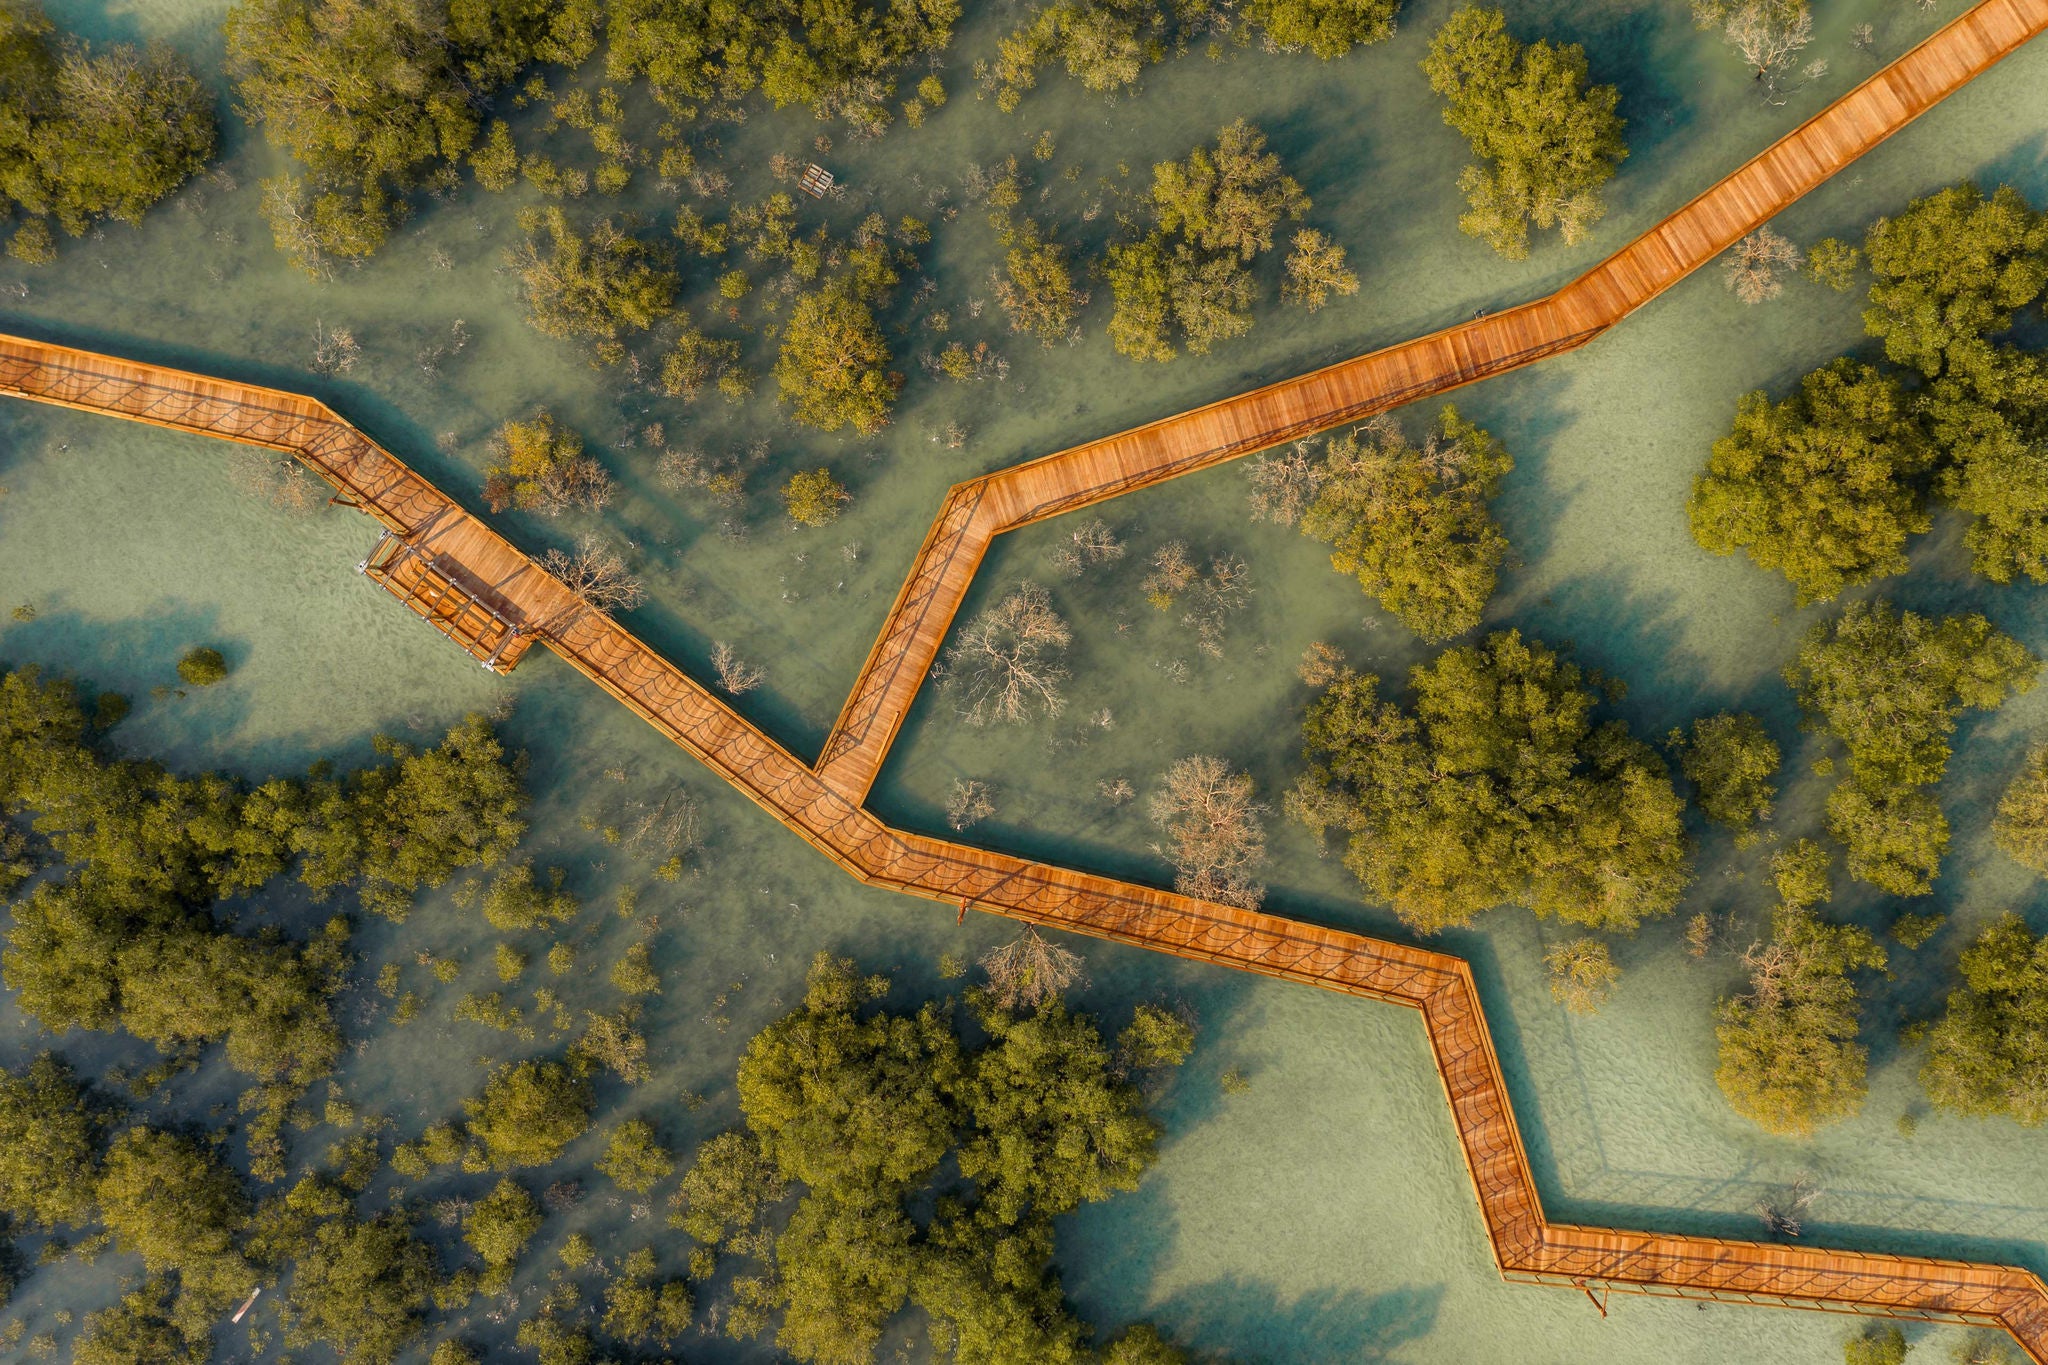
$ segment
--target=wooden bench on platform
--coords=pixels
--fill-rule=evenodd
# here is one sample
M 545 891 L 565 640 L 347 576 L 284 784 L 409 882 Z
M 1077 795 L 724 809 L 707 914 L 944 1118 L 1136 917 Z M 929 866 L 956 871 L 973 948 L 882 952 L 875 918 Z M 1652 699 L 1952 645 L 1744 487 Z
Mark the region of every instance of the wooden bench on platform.
M 369 556 L 358 565 L 358 571 L 381 585 L 414 612 L 495 673 L 509 673 L 533 641 L 533 635 L 512 619 L 510 605 L 491 602 L 480 589 L 468 583 L 460 567 L 387 530 L 383 532 Z

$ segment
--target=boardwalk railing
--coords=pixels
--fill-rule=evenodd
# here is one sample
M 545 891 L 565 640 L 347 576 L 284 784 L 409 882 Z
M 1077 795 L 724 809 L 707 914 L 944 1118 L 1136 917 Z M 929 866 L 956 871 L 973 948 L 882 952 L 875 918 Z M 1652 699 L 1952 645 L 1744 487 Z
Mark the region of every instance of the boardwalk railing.
M 1484 378 L 1585 343 L 1690 274 L 2048 25 L 2048 0 L 1991 0 L 1975 6 L 1556 294 L 979 478 L 984 509 L 963 540 L 942 547 L 929 542 L 908 577 L 926 587 L 914 597 L 901 597 L 827 741 L 818 769 L 848 800 L 864 800 L 992 537 L 1034 521 Z
M 1469 965 L 1452 956 L 892 829 L 863 808 L 866 793 L 991 538 L 1001 531 L 1583 344 L 2048 25 L 2048 0 L 1986 0 L 1615 256 L 1552 297 L 955 488 L 926 540 L 816 767 L 797 759 L 609 617 L 580 604 L 568 588 L 340 417 L 313 399 L 23 339 L 0 337 L 0 392 L 269 448 L 298 457 L 406 544 L 406 563 L 435 566 L 433 581 L 388 573 L 401 599 L 448 599 L 454 581 L 484 609 L 464 607 L 463 642 L 537 639 L 865 884 L 1420 1011 L 1498 1267 L 1509 1280 L 1981 1324 L 2008 1330 L 2039 1365 L 2048 1365 L 2048 1286 L 2023 1268 L 1556 1224 L 1546 1221 Z

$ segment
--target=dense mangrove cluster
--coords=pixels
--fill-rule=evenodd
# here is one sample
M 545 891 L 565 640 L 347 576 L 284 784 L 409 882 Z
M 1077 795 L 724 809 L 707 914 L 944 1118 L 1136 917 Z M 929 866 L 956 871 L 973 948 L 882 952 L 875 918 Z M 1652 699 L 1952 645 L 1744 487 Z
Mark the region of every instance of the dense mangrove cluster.
M 1101 1362 L 1105 1365 L 1167 1365 L 1186 1358 L 1141 1325 L 1092 1353 L 1052 1271 L 1053 1218 L 1134 1187 L 1154 1158 L 1161 1125 L 1148 1114 L 1140 1083 L 1180 1065 L 1194 1047 L 1192 1026 L 1172 1010 L 1141 1004 L 1112 1049 L 1089 1017 L 1070 1012 L 1059 997 L 1057 960 L 992 959 L 990 984 L 966 995 L 973 1031 L 962 1035 L 952 1001 L 928 1003 L 912 1014 L 870 1010 L 890 989 L 886 978 L 858 976 L 851 962 L 821 954 L 810 970 L 804 1004 L 755 1037 L 741 1059 L 737 1083 L 745 1126 L 707 1140 L 678 1187 L 671 1222 L 698 1244 L 704 1265 L 725 1254 L 745 1259 L 724 1329 L 735 1338 L 768 1334 L 793 1359 L 822 1364 L 870 1361 L 887 1325 L 909 1304 L 924 1312 L 934 1344 L 957 1362 Z
M 274 779 L 252 789 L 222 774 L 182 778 L 146 761 L 106 758 L 97 748 L 99 732 L 70 683 L 27 668 L 0 674 L 0 813 L 27 820 L 33 835 L 9 869 L 9 882 L 30 882 L 13 903 L 0 973 L 20 1009 L 50 1030 L 122 1028 L 176 1056 L 221 1043 L 229 1065 L 257 1082 L 244 1105 L 257 1113 L 250 1134 L 252 1159 L 263 1170 L 282 1170 L 281 1129 L 290 1106 L 334 1066 L 343 1045 L 327 1004 L 349 967 L 347 919 L 333 917 L 307 942 L 224 930 L 214 910 L 218 903 L 258 891 L 289 872 L 316 894 L 352 886 L 363 909 L 401 919 L 417 891 L 443 884 L 455 871 L 501 859 L 524 832 L 520 783 L 482 717 L 472 717 L 430 751 L 379 740 L 383 763 L 339 774 L 323 764 L 303 779 Z M 99 715 L 119 714 L 120 700 L 111 694 L 95 707 Z
M 0 810 L 12 823 L 6 888 L 13 896 L 0 973 L 20 1010 L 53 1033 L 117 1030 L 157 1046 L 165 1061 L 141 1082 L 150 1090 L 215 1053 L 251 1083 L 241 1100 L 240 1155 L 257 1180 L 280 1181 L 288 1171 L 284 1131 L 312 1087 L 334 1070 L 345 1048 L 333 1001 L 352 969 L 350 915 L 332 913 L 297 940 L 240 908 L 288 875 L 318 898 L 347 887 L 363 910 L 401 920 L 418 892 L 444 884 L 457 870 L 501 861 L 524 833 L 521 781 L 483 717 L 470 717 L 429 751 L 379 739 L 379 762 L 342 773 L 323 763 L 302 779 L 276 778 L 253 787 L 221 773 L 181 777 L 150 761 L 106 755 L 105 731 L 127 712 L 119 694 L 103 694 L 89 712 L 71 683 L 27 668 L 0 673 Z M 403 1273 L 381 1259 L 414 1257 L 402 1217 L 355 1221 L 352 1198 L 319 1201 L 325 1221 L 255 1239 L 256 1207 L 216 1143 L 122 1120 L 121 1105 L 49 1055 L 0 1085 L 0 1132 L 7 1133 L 3 1212 L 22 1228 L 97 1227 L 88 1244 L 138 1252 L 150 1278 L 118 1305 L 88 1323 L 79 1358 L 108 1362 L 207 1357 L 213 1320 L 272 1268 L 303 1255 L 287 1331 L 344 1345 L 357 1333 L 390 1335 L 407 1316 L 348 1278 L 322 1286 L 323 1256 L 369 1256 L 372 1277 Z M 358 1320 L 358 1307 L 384 1315 L 385 1323 Z
M 55 259 L 56 249 L 51 220 L 75 238 L 107 219 L 135 225 L 149 208 L 209 165 L 218 141 L 211 94 L 187 63 L 165 46 L 114 45 L 100 50 L 57 31 L 35 0 L 8 0 L 0 6 L 0 206 L 6 218 L 22 217 L 9 239 L 9 254 L 35 264 Z
M 2017 316 L 2048 289 L 2048 219 L 2008 185 L 1987 196 L 1973 183 L 1941 190 L 1872 225 L 1859 254 L 1871 277 L 1864 325 L 1890 363 L 1881 367 L 1842 358 L 1802 378 L 1797 391 L 1774 403 L 1761 391 L 1742 398 L 1732 433 L 1718 442 L 1694 489 L 1689 510 L 1696 539 L 1715 554 L 1742 553 L 1792 582 L 1801 603 L 1832 601 L 1845 590 L 1905 572 L 1910 539 L 1931 529 L 1934 507 L 1944 503 L 1971 518 L 1964 535 L 1974 572 L 1995 583 L 2048 581 L 2048 491 L 2036 452 L 2048 433 L 2048 358 L 2008 336 Z
M 1375 900 L 1388 901 L 1405 922 L 1426 932 L 1468 923 L 1483 911 L 1509 902 L 1588 927 L 1626 931 L 1675 908 L 1691 877 L 1691 846 L 1664 759 L 1618 722 L 1594 723 L 1594 678 L 1541 643 L 1506 630 L 1417 667 L 1409 679 L 1412 708 L 1380 698 L 1378 678 L 1345 669 L 1310 706 L 1302 732 L 1312 767 L 1288 798 L 1289 810 L 1319 834 L 1333 826 L 1351 833 L 1344 860 Z
M 1914 538 L 1930 532 L 1943 505 L 1967 517 L 1962 539 L 1973 573 L 1988 582 L 2048 581 L 2048 501 L 2042 497 L 2042 442 L 2048 438 L 2044 356 L 2018 341 L 2014 323 L 2048 288 L 2048 219 L 2008 185 L 1987 193 L 1968 183 L 1937 191 L 1872 224 L 1860 248 L 1829 239 L 1807 253 L 1808 273 L 1839 290 L 1870 276 L 1864 330 L 1881 345 L 1881 364 L 1844 357 L 1804 376 L 1784 398 L 1751 392 L 1695 482 L 1689 509 L 1695 539 L 1719 555 L 1740 552 L 1788 579 L 1800 604 L 1823 603 L 1907 571 Z M 1959 718 L 2032 690 L 2041 661 L 1976 611 L 1929 617 L 1878 598 L 1858 600 L 1812 626 L 1784 673 L 1808 725 L 1837 745 L 1847 767 L 1825 801 L 1825 831 L 1843 848 L 1848 875 L 1894 897 L 1932 893 L 1952 831 L 1933 792 L 1944 776 Z M 1721 1082 L 1738 1109 L 1770 1130 L 1799 1133 L 1858 1112 L 1865 1090 L 1855 971 L 1884 969 L 1887 953 L 1861 928 L 1817 918 L 1830 893 L 1827 851 L 1804 840 L 1776 856 L 1780 900 L 1769 939 L 1744 954 L 1749 987 L 1723 1004 Z M 2032 939 L 2010 916 L 1993 922 L 1961 957 L 1961 984 L 1940 1020 L 1908 1023 L 1907 1040 L 1929 1040 L 1922 1081 L 1936 1108 L 2039 1121 L 2024 1095 L 2036 1067 L 2022 1021 L 2040 997 L 2023 967 Z M 1998 845 L 2030 870 L 2047 870 L 2035 831 L 2041 781 L 2037 754 L 2010 783 L 1993 829 Z M 1944 917 L 1906 909 L 1895 916 L 1890 936 L 1911 950 L 1935 935 Z M 1816 771 L 1834 772 L 1835 755 L 1823 754 Z
M 533 936 L 556 936 L 583 911 L 561 874 L 517 855 L 526 803 L 519 770 L 482 717 L 469 717 L 431 750 L 379 739 L 373 764 L 251 784 L 214 772 L 186 779 L 151 761 L 108 755 L 108 732 L 127 712 L 116 693 L 86 707 L 72 683 L 25 668 L 0 674 L 0 810 L 8 818 L 4 889 L 12 896 L 3 975 L 18 1007 L 53 1035 L 113 1031 L 155 1046 L 164 1060 L 143 1075 L 87 1079 L 57 1052 L 0 1071 L 0 1230 L 40 1243 L 40 1260 L 132 1254 L 142 1278 L 83 1323 L 74 1358 L 104 1365 L 210 1359 L 222 1318 L 254 1288 L 276 1289 L 283 1342 L 369 1363 L 395 1360 L 479 1298 L 512 1302 L 536 1235 L 582 1198 L 560 1169 L 594 1127 L 608 1125 L 591 1172 L 640 1200 L 679 1174 L 657 1120 L 605 1115 L 650 1069 L 636 1001 L 663 989 L 643 936 L 611 965 L 619 1009 L 575 1017 L 543 986 L 530 1011 L 497 993 L 463 995 L 452 1016 L 532 1045 L 543 1028 L 567 1045 L 491 1063 L 459 1110 L 415 1128 L 357 1108 L 333 1080 L 349 1042 L 336 996 L 361 988 L 352 910 L 276 911 L 346 889 L 356 908 L 402 922 L 415 897 L 479 868 L 448 900 L 501 933 L 496 974 L 509 985 L 527 973 Z M 872 1360 L 883 1325 L 914 1301 L 950 1359 L 1168 1365 L 1184 1357 L 1146 1326 L 1094 1348 L 1051 1273 L 1053 1218 L 1137 1186 L 1162 1133 L 1147 1100 L 1193 1049 L 1191 1016 L 1164 1005 L 1142 1004 L 1112 1046 L 1061 994 L 1080 977 L 1074 956 L 1032 934 L 986 958 L 986 982 L 956 1002 L 876 1011 L 889 983 L 821 955 L 802 1004 L 747 1047 L 737 1081 L 745 1127 L 708 1140 L 670 1193 L 671 1223 L 702 1245 L 665 1272 L 657 1248 L 614 1254 L 580 1233 L 553 1238 L 563 1268 L 515 1330 L 518 1343 L 557 1365 L 666 1346 L 699 1325 L 700 1296 L 734 1257 L 714 1321 L 736 1338 L 769 1334 L 798 1360 Z M 238 1118 L 216 1128 L 165 1125 L 137 1104 L 217 1062 L 246 1079 Z M 664 806 L 621 825 L 613 842 L 648 858 L 693 841 Z M 394 960 L 374 980 L 402 1025 L 423 1007 Z M 286 1127 L 335 1131 L 318 1160 L 293 1160 Z M 553 977 L 575 969 L 577 940 L 559 936 L 544 956 Z M 478 1360 L 458 1334 L 439 1333 L 434 1361 Z M 436 980 L 452 980 L 459 963 L 424 953 Z

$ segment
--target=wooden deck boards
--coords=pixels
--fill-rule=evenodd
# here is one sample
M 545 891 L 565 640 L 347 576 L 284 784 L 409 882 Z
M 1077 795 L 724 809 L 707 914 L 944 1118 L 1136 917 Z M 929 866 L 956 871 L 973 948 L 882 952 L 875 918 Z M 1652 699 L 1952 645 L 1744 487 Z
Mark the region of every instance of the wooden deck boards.
M 1582 344 L 2048 24 L 2048 0 L 1987 0 L 1650 233 L 1551 297 L 957 487 L 948 494 L 815 770 L 788 752 L 606 615 L 590 612 L 532 560 L 315 399 L 36 342 L 0 337 L 0 392 L 294 454 L 385 527 L 520 621 L 523 628 L 854 876 L 870 885 L 1420 1010 L 1498 1267 L 1511 1280 L 1981 1323 L 2007 1329 L 2040 1365 L 2048 1365 L 2048 1287 L 2026 1270 L 1949 1261 L 1547 1223 L 1469 966 L 1451 956 L 891 829 L 861 807 L 865 794 L 994 534 Z
M 1544 301 L 1481 318 L 986 476 L 973 482 L 995 515 L 978 520 L 963 540 L 928 540 L 907 577 L 920 591 L 899 597 L 821 753 L 818 771 L 848 801 L 863 802 L 926 676 L 991 538 L 1005 531 L 1495 375 L 1590 340 L 1709 261 L 2048 25 L 2048 0 L 1986 0 L 1823 110 L 1634 241 Z
M 518 631 L 535 633 L 554 619 L 579 609 L 574 597 L 536 563 L 324 404 L 305 396 L 0 335 L 0 392 L 269 449 L 295 457 L 335 487 L 337 498 L 362 509 L 425 558 L 440 561 L 466 589 Z M 489 639 L 472 653 L 486 659 L 499 642 Z M 523 644 L 500 654 L 499 663 L 515 662 Z M 450 635 L 469 649 L 471 643 L 458 631 Z

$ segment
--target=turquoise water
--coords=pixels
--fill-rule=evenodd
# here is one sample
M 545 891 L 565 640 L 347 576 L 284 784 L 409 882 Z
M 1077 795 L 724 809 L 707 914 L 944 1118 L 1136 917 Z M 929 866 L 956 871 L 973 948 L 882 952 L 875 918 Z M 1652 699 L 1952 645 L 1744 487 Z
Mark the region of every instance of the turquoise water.
M 816 152 L 817 123 L 794 110 L 718 132 L 737 195 L 751 201 L 777 187 L 765 172 L 773 152 L 821 158 L 852 190 L 845 202 L 804 206 L 802 227 L 824 220 L 842 232 L 869 209 L 926 216 L 938 231 L 922 262 L 954 324 L 941 336 L 924 326 L 908 279 L 889 322 L 899 368 L 910 376 L 892 428 L 872 441 L 820 435 L 779 420 L 765 392 L 738 409 L 714 399 L 692 408 L 637 392 L 524 326 L 502 254 L 520 240 L 513 213 L 527 191 L 501 199 L 469 188 L 422 209 L 374 262 L 318 284 L 286 268 L 257 212 L 256 182 L 283 163 L 225 109 L 225 178 L 188 189 L 137 233 L 120 227 L 70 247 L 54 270 L 0 263 L 9 326 L 323 393 L 456 493 L 478 490 L 484 438 L 505 417 L 544 403 L 584 433 L 624 485 L 605 521 L 636 545 L 658 594 L 636 624 L 681 659 L 700 663 L 721 638 L 768 671 L 769 686 L 745 699 L 749 712 L 801 751 L 818 747 L 945 486 L 966 477 L 1416 332 L 1549 288 L 1663 216 L 1876 63 L 1842 39 L 1851 15 L 1875 18 L 1880 56 L 1896 55 L 1936 17 L 1870 2 L 1827 14 L 1814 50 L 1834 57 L 1834 72 L 1779 107 L 1763 106 L 1721 46 L 1666 6 L 1532 6 L 1525 22 L 1585 40 L 1598 70 L 1622 84 L 1634 152 L 1609 189 L 1610 216 L 1590 242 L 1508 263 L 1454 231 L 1464 144 L 1441 123 L 1416 62 L 1448 3 L 1411 7 L 1395 40 L 1328 65 L 1225 46 L 1221 63 L 1196 54 L 1153 70 L 1140 98 L 1108 106 L 1050 79 L 1010 117 L 973 98 L 969 66 L 1022 11 L 996 7 L 963 25 L 942 75 L 953 96 L 921 129 Z M 1098 287 L 1080 348 L 1045 350 L 1005 333 L 986 281 L 997 243 L 960 186 L 968 166 L 1015 154 L 1049 194 L 1039 215 L 1090 247 L 1112 233 L 1119 192 L 1145 191 L 1151 162 L 1180 155 L 1238 114 L 1259 123 L 1316 203 L 1308 219 L 1348 247 L 1363 288 L 1313 315 L 1268 306 L 1248 341 L 1165 367 L 1134 367 L 1113 356 L 1106 341 L 1107 291 Z M 657 489 L 643 428 L 655 421 L 710 455 L 770 443 L 740 516 Z M 219 62 L 218 0 L 110 7 L 86 1 L 52 10 L 95 37 L 160 32 L 208 65 Z M 856 495 L 848 514 L 827 531 L 790 533 L 772 494 L 792 472 L 828 462 Z M 990 341 L 1010 362 L 1008 379 L 963 386 L 925 378 L 916 357 L 951 340 Z M 353 329 L 364 358 L 345 376 L 310 375 L 314 323 Z M 471 341 L 430 380 L 416 363 L 460 319 Z M 582 521 L 510 518 L 525 544 L 572 540 Z M 674 201 L 643 171 L 623 203 L 667 217 Z M 708 309 L 716 264 L 687 266 L 691 306 Z M 1042 130 L 1054 134 L 1056 157 L 1040 164 L 1028 152 Z M 560 160 L 588 152 L 568 131 L 548 144 Z M 773 351 L 755 336 L 747 358 L 765 376 Z M 955 422 L 970 433 L 958 451 L 937 438 Z M 1265 261 L 1260 278 L 1277 291 L 1277 261 Z M 571 207 L 593 215 L 611 208 L 595 198 Z M 645 119 L 628 130 L 651 146 Z M 735 519 L 745 540 L 720 534 Z
M 816 436 L 778 421 L 765 394 L 738 410 L 637 397 L 525 328 L 498 257 L 517 237 L 510 203 L 470 192 L 425 208 L 383 257 L 325 284 L 291 275 L 271 249 L 253 201 L 274 154 L 230 121 L 226 173 L 130 230 L 70 245 L 56 268 L 0 267 L 0 326 L 319 392 L 472 503 L 485 432 L 541 401 L 583 430 L 627 487 L 603 519 L 508 519 L 523 545 L 559 544 L 594 523 L 630 540 L 656 594 L 633 624 L 693 667 L 722 639 L 769 674 L 743 708 L 803 753 L 820 742 L 947 483 L 1552 287 L 1698 191 L 1875 64 L 1843 37 L 1867 16 L 1888 58 L 1943 16 L 1878 4 L 1828 7 L 1814 49 L 1834 71 L 1778 109 L 1759 105 L 1731 58 L 1672 6 L 1517 6 L 1517 23 L 1586 40 L 1597 74 L 1622 81 L 1632 148 L 1592 241 L 1508 264 L 1454 232 L 1462 145 L 1438 122 L 1414 63 L 1446 4 L 1410 9 L 1394 42 L 1327 67 L 1230 48 L 1156 69 L 1141 99 L 1106 108 L 1050 80 L 1009 119 L 972 99 L 966 68 L 1014 13 L 992 9 L 965 25 L 945 73 L 954 99 L 922 129 L 820 157 L 885 212 L 941 212 L 967 163 L 1011 150 L 1053 186 L 1046 203 L 1078 237 L 1099 177 L 1181 152 L 1238 113 L 1259 121 L 1317 203 L 1308 220 L 1346 244 L 1365 287 L 1312 317 L 1267 308 L 1245 343 L 1159 369 L 1111 357 L 1098 296 L 1081 347 L 1043 351 L 966 318 L 995 246 L 974 209 L 940 225 L 925 264 L 955 327 L 898 334 L 908 382 L 895 425 L 872 442 Z M 1000 942 L 1005 929 L 860 888 L 547 656 L 494 681 L 350 572 L 373 536 L 352 513 L 287 520 L 234 492 L 220 446 L 51 410 L 0 408 L 0 606 L 34 603 L 35 621 L 0 624 L 0 658 L 76 671 L 137 698 L 121 742 L 184 762 L 267 774 L 325 754 L 361 759 L 374 729 L 430 739 L 464 711 L 513 699 L 508 734 L 531 752 L 535 855 L 565 866 L 586 905 L 568 1004 L 610 1008 L 609 963 L 648 932 L 667 981 L 644 1019 L 659 1069 L 643 1086 L 605 1090 L 599 1127 L 563 1160 L 591 1197 L 543 1232 L 520 1283 L 538 1283 L 556 1242 L 580 1227 L 616 1253 L 669 1236 L 588 1171 L 611 1121 L 646 1112 L 680 1152 L 733 1117 L 729 1079 L 743 1039 L 796 998 L 803 962 L 823 946 L 900 973 L 904 999 L 936 988 L 936 956 Z M 1615 1299 L 1604 1323 L 1582 1297 L 1498 1282 L 1415 1017 L 1101 945 L 1082 944 L 1094 983 L 1080 1000 L 1111 1013 L 1163 993 L 1197 1006 L 1205 1046 L 1161 1101 L 1172 1136 L 1145 1188 L 1063 1227 L 1060 1271 L 1083 1312 L 1107 1325 L 1146 1315 L 1188 1343 L 1251 1360 L 1825 1361 L 1846 1325 L 1818 1315 Z M 1624 986 L 1598 1018 L 1569 1018 L 1549 1000 L 1539 959 L 1550 929 L 1506 912 L 1444 942 L 1474 958 L 1544 1197 L 1555 1217 L 1748 1235 L 1755 1199 L 1811 1171 L 1826 1191 L 1811 1217 L 1817 1240 L 2048 1265 L 2048 1190 L 2034 1133 L 1928 1117 L 1909 1141 L 1893 1122 L 1916 1099 L 1915 1062 L 1888 1041 L 1895 1019 L 1929 1008 L 1968 926 L 2010 904 L 2048 926 L 2038 894 L 1975 833 L 2025 740 L 2048 725 L 2048 690 L 1965 726 L 1943 798 L 1959 834 L 1935 901 L 1958 918 L 1873 998 L 1869 1111 L 1807 1144 L 1764 1138 L 1732 1115 L 1712 1085 L 1711 1003 L 1736 977 L 1732 962 L 1684 959 L 1668 922 L 1619 947 Z M 1632 684 L 1620 713 L 1651 736 L 1721 705 L 1759 708 L 1803 772 L 1806 751 L 1777 672 L 1808 620 L 1776 579 L 1696 551 L 1683 525 L 1684 488 L 1739 396 L 1861 345 L 1856 301 L 1796 281 L 1777 302 L 1744 310 L 1708 272 L 1584 351 L 1457 396 L 1518 458 L 1500 508 L 1518 552 L 1491 617 L 1560 641 Z M 1247 524 L 1242 472 L 1225 468 L 1101 508 L 1133 547 L 1122 567 L 1068 584 L 1047 567 L 1060 522 L 1000 542 L 968 608 L 1027 576 L 1049 584 L 1077 630 L 1068 715 L 1029 732 L 967 731 L 927 695 L 876 795 L 886 815 L 931 829 L 955 777 L 994 779 L 999 811 L 974 837 L 1148 880 L 1165 876 L 1137 805 L 1108 810 L 1096 784 L 1125 776 L 1142 790 L 1181 752 L 1219 752 L 1251 770 L 1274 802 L 1298 768 L 1299 651 L 1318 638 L 1392 678 L 1424 653 L 1293 531 Z M 363 1046 L 339 1079 L 354 1100 L 413 1129 L 456 1110 L 479 1058 L 536 1050 L 448 1016 L 462 991 L 495 989 L 490 935 L 439 899 L 401 928 L 365 931 L 363 981 L 390 959 L 429 1003 L 419 1022 L 393 1029 L 367 987 L 344 1004 Z M 1967 174 L 2009 179 L 2048 200 L 2048 50 L 2037 43 L 1786 215 L 1780 228 L 1805 244 Z M 1141 555 L 1169 539 L 1245 557 L 1257 590 L 1215 661 L 1137 592 Z M 668 888 L 581 828 L 625 800 L 682 787 L 703 801 L 710 843 L 699 871 Z M 681 502 L 653 486 L 644 425 L 712 451 L 769 439 L 736 540 L 718 509 Z M 1275 820 L 1269 905 L 1286 913 L 1389 932 L 1336 865 Z M 1899 596 L 1916 607 L 1976 605 L 2048 651 L 2035 593 L 1972 584 L 1947 526 L 1924 546 Z M 77 3 L 52 8 L 95 38 L 160 33 L 211 63 L 220 4 Z M 788 531 L 770 492 L 791 471 L 828 461 L 854 490 L 849 514 L 827 531 Z M 32 1333 L 106 1301 L 122 1263 L 39 1273 L 16 1299 Z M 950 338 L 994 341 L 1012 362 L 1008 379 L 962 388 L 924 378 L 913 356 Z M 757 117 L 724 139 L 750 197 L 772 150 L 812 153 L 807 116 Z M 1693 905 L 1754 909 L 1755 862 L 1707 839 Z M 218 643 L 237 673 L 211 694 L 150 699 L 181 650 Z M 364 359 L 338 379 L 310 375 L 312 320 L 354 328 Z M 1788 790 L 1776 825 L 1788 838 L 1811 828 L 1823 781 Z M 431 378 L 416 360 L 461 318 L 473 341 Z M 685 1343 L 692 1360 L 770 1360 L 774 1353 L 706 1337 Z M 166 1102 L 196 1115 L 230 1092 L 204 1072 Z M 443 987 L 413 962 L 420 948 L 464 958 L 465 975 Z M 40 1045 L 12 1013 L 0 1015 L 0 1055 L 14 1062 Z M 930 439 L 953 421 L 971 428 L 961 451 Z M 1893 907 L 1850 897 L 1848 910 L 1881 924 Z M 1047 128 L 1059 152 L 1041 168 L 1027 148 Z M 625 885 L 644 888 L 633 918 L 611 908 Z M 80 1059 L 141 1053 L 85 1039 Z

